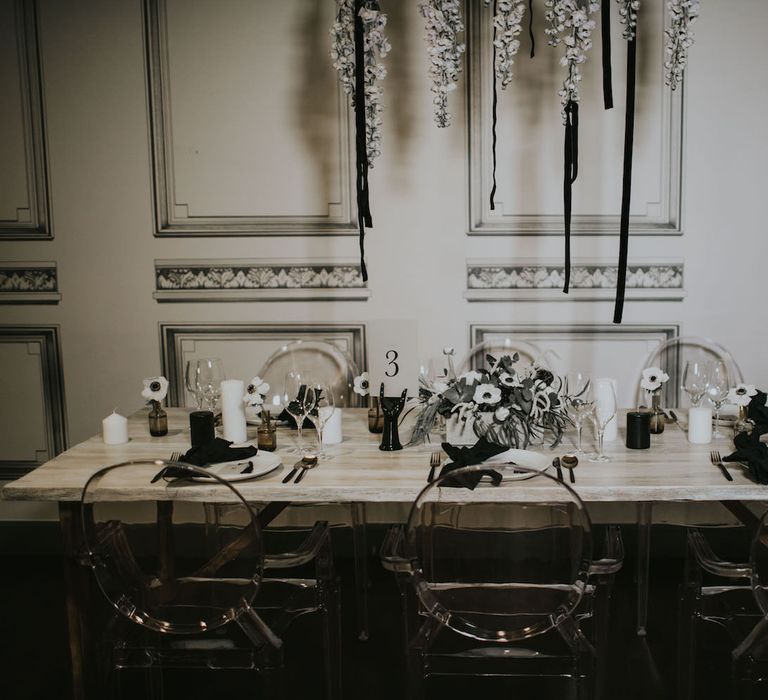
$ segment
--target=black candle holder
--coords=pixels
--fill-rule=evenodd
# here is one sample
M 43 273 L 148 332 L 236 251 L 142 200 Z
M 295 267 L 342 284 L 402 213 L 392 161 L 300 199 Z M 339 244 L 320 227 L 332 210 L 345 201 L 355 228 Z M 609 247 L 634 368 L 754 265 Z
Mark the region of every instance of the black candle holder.
M 382 439 L 379 449 L 383 451 L 395 451 L 403 449 L 402 444 L 400 443 L 398 427 L 398 419 L 405 405 L 407 392 L 405 388 L 399 397 L 384 397 L 384 383 L 382 382 L 380 389 L 379 400 L 384 419 Z

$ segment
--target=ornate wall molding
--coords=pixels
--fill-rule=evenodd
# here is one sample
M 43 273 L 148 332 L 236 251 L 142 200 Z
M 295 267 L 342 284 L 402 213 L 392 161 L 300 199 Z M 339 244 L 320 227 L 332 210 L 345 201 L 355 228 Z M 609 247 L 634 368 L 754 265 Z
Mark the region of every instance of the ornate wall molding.
M 331 300 L 367 300 L 371 293 L 362 279 L 360 262 L 341 260 L 262 260 L 155 260 L 155 299 L 160 302 L 197 301 L 279 301 L 302 300 L 314 301 Z
M 363 369 L 367 366 L 365 324 L 274 323 L 270 324 L 181 324 L 161 323 L 159 328 L 160 334 L 162 374 L 169 379 L 168 406 L 179 406 L 184 393 L 184 346 L 196 342 L 242 343 L 249 341 L 273 341 L 276 349 L 282 344 L 302 339 L 314 339 L 339 343 L 346 348 L 358 367 Z
M 55 262 L 0 262 L 0 304 L 58 304 L 61 298 L 58 287 L 57 267 Z
M 467 59 L 468 63 L 467 98 L 467 130 L 469 146 L 468 188 L 469 204 L 468 235 L 563 235 L 562 214 L 524 215 L 503 211 L 503 193 L 497 192 L 495 212 L 488 211 L 489 193 L 488 176 L 491 171 L 491 121 L 490 112 L 492 101 L 490 92 L 492 73 L 491 58 L 492 38 L 488 29 L 487 12 L 482 3 L 469 3 L 467 11 Z M 660 200 L 646 202 L 645 212 L 630 217 L 632 235 L 681 235 L 682 210 L 683 127 L 684 123 L 683 90 L 670 91 L 665 85 L 663 67 L 665 58 L 663 40 L 660 44 L 660 55 L 654 58 L 657 85 L 662 103 L 658 126 L 661 142 Z M 572 233 L 576 235 L 618 235 L 619 220 L 618 203 L 616 215 L 590 214 L 573 214 Z M 592 70 L 599 71 L 600 48 L 596 45 L 589 59 Z M 664 12 L 659 9 L 657 30 L 663 38 Z M 509 90 L 523 90 L 525 85 L 514 78 Z M 562 130 L 551 134 L 562 151 Z M 541 95 L 536 92 L 531 99 L 540 103 Z M 527 156 L 520 155 L 522 167 Z M 520 52 L 518 60 L 526 60 Z
M 24 132 L 25 169 L 27 201 L 17 208 L 15 220 L 0 220 L 0 240 L 53 239 L 48 172 L 48 162 L 44 107 L 42 60 L 38 41 L 39 31 L 36 0 L 16 0 L 14 7 L 16 36 L 18 47 L 18 66 L 20 85 L 19 104 Z
M 59 331 L 59 326 L 0 326 L 0 343 L 26 344 L 28 354 L 39 356 L 41 379 L 44 394 L 40 397 L 45 418 L 45 427 L 46 443 L 35 450 L 37 458 L 33 460 L 0 460 L 0 480 L 18 478 L 68 448 L 66 411 Z
M 355 211 L 353 206 L 354 178 L 350 165 L 353 154 L 347 98 L 336 83 L 338 107 L 341 117 L 338 121 L 339 163 L 337 174 L 341 190 L 339 201 L 329 202 L 326 215 L 267 215 L 263 216 L 193 215 L 188 211 L 190 203 L 177 201 L 174 167 L 174 138 L 172 130 L 168 39 L 166 5 L 165 0 L 144 0 L 143 6 L 147 63 L 156 236 L 219 236 L 296 235 L 309 236 L 334 234 L 356 235 Z
M 465 298 L 471 301 L 506 301 L 512 299 L 534 301 L 579 301 L 612 300 L 616 294 L 617 264 L 605 261 L 573 261 L 571 271 L 571 292 L 567 295 L 562 293 L 564 278 L 564 267 L 562 261 L 521 259 L 516 261 L 500 261 L 468 260 L 466 270 L 466 287 Z M 680 261 L 657 261 L 634 261 L 628 266 L 626 298 L 631 300 L 680 301 L 685 297 L 684 282 L 684 264 Z

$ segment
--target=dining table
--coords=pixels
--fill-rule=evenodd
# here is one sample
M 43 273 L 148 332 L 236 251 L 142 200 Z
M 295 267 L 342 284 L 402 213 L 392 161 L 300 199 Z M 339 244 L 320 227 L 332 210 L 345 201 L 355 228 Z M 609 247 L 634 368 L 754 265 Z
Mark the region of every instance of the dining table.
M 662 434 L 653 435 L 650 449 L 628 449 L 624 443 L 625 410 L 618 415 L 618 440 L 604 444 L 608 462 L 579 461 L 571 487 L 589 508 L 590 504 L 609 503 L 635 508 L 638 528 L 637 632 L 644 636 L 647 615 L 650 538 L 654 504 L 673 502 L 719 502 L 745 523 L 751 515 L 750 504 L 768 502 L 768 487 L 752 480 L 742 465 L 728 464 L 731 481 L 709 460 L 712 449 L 728 454 L 732 441 L 721 439 L 720 444 L 691 444 L 679 425 L 669 425 Z M 168 408 L 168 435 L 151 438 L 145 408 L 129 416 L 129 441 L 120 445 L 105 445 L 100 434 L 83 441 L 2 488 L 3 500 L 57 502 L 63 542 L 69 645 L 75 699 L 85 698 L 88 684 L 88 627 L 82 614 L 87 605 L 89 569 L 83 565 L 83 544 L 80 521 L 80 498 L 88 478 L 104 466 L 132 460 L 168 460 L 173 453 L 184 453 L 190 448 L 189 409 Z M 432 452 L 441 448 L 433 442 L 394 451 L 379 450 L 380 436 L 368 431 L 367 409 L 343 409 L 343 442 L 326 448 L 327 456 L 298 484 L 282 480 L 298 458 L 287 451 L 296 447 L 296 431 L 283 426 L 277 430 L 277 452 L 284 466 L 262 477 L 238 482 L 236 487 L 246 501 L 261 504 L 351 504 L 363 509 L 369 504 L 411 504 L 427 483 Z M 158 468 L 148 464 L 125 472 L 119 483 L 112 480 L 102 496 L 111 501 L 179 501 L 226 502 L 230 492 L 213 483 L 151 481 Z M 457 488 L 440 488 L 441 502 L 543 502 L 561 497 L 562 489 L 549 478 L 518 481 L 513 489 L 499 489 L 483 484 L 472 490 Z M 574 450 L 569 445 L 553 448 L 543 445 L 529 448 L 553 458 Z M 256 439 L 256 426 L 249 426 L 249 438 Z M 303 439 L 316 444 L 308 430 Z

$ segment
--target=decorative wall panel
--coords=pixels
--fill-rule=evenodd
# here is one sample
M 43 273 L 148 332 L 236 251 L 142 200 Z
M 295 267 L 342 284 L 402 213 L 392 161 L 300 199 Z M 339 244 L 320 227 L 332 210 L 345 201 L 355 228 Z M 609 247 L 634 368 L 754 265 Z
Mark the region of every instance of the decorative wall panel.
M 0 304 L 57 304 L 61 298 L 58 286 L 57 268 L 55 262 L 0 262 Z
M 353 183 L 348 101 L 330 68 L 328 28 L 333 20 L 334 4 L 320 1 L 284 0 L 278 3 L 244 3 L 233 0 L 144 0 L 156 222 L 157 235 L 295 235 L 354 234 Z
M 3 438 L 0 442 L 0 479 L 14 479 L 67 449 L 67 425 L 58 327 L 0 326 L 0 423 L 3 427 Z
M 50 239 L 52 234 L 47 165 L 47 153 L 42 83 L 42 65 L 38 42 L 37 2 L 33 0 L 0 0 L 0 65 L 4 66 L 0 74 L 0 201 L 0 240 L 33 239 Z

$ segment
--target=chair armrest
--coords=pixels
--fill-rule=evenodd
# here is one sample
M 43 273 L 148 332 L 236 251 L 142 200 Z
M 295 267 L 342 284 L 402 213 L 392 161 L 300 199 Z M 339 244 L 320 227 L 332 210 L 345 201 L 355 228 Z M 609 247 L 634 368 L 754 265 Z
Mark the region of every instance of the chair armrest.
M 403 553 L 405 537 L 403 527 L 401 526 L 393 526 L 388 531 L 385 537 L 380 550 L 380 557 L 383 567 L 387 570 L 399 574 L 410 574 L 413 570 L 413 562 L 404 557 Z
M 752 573 L 752 567 L 745 563 L 735 563 L 721 560 L 715 555 L 706 539 L 700 530 L 693 528 L 688 531 L 688 544 L 693 555 L 699 566 L 706 571 L 718 576 L 730 578 L 750 578 Z
M 619 527 L 615 525 L 611 525 L 606 528 L 604 542 L 604 556 L 592 562 L 589 571 L 589 575 L 612 575 L 617 573 L 622 567 L 624 558 L 624 548 L 623 541 Z
M 264 558 L 264 569 L 276 569 L 291 568 L 304 565 L 315 559 L 321 551 L 329 536 L 328 523 L 324 521 L 316 523 L 301 545 L 296 550 L 275 554 L 267 554 Z

